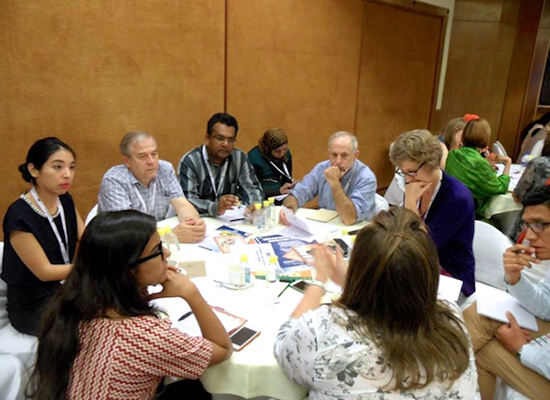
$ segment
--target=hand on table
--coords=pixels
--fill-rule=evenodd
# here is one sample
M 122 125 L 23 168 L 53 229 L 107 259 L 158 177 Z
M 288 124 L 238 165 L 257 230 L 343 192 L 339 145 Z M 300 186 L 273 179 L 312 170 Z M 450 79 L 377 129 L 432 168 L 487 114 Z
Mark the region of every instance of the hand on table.
M 516 355 L 521 347 L 522 346 L 527 343 L 531 340 L 529 336 L 528 331 L 521 328 L 518 324 L 515 318 L 512 313 L 508 311 L 506 315 L 509 321 L 509 324 L 503 324 L 498 330 L 496 334 L 497 339 L 503 347 L 511 353 L 511 354 Z
M 223 215 L 227 210 L 231 209 L 239 203 L 239 199 L 237 196 L 230 194 L 229 194 L 221 196 L 218 202 L 218 215 Z
M 285 214 L 283 209 L 280 210 L 279 219 L 279 223 L 286 226 L 290 226 L 290 223 L 286 217 L 286 214 Z
M 205 235 L 206 227 L 204 220 L 200 218 L 196 219 L 191 218 L 181 223 L 172 230 L 177 235 L 178 239 L 181 243 L 194 243 L 199 242 L 203 239 Z
M 505 273 L 504 278 L 507 283 L 514 285 L 521 279 L 521 271 L 526 267 L 531 269 L 531 263 L 540 264 L 540 260 L 534 257 L 535 249 L 529 246 L 517 244 L 506 250 L 503 256 L 504 271 Z

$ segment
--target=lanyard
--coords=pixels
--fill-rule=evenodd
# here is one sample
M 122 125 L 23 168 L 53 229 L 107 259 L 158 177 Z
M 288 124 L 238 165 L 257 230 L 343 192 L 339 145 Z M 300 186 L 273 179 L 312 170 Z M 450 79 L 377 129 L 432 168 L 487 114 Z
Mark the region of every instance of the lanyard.
M 31 189 L 31 194 L 36 200 L 40 208 L 46 216 L 59 243 L 60 248 L 63 259 L 66 264 L 70 264 L 70 260 L 67 247 L 65 243 L 62 239 L 56 224 L 55 223 L 52 216 L 46 207 L 40 199 L 37 194 L 36 190 L 33 185 Z M 63 230 L 68 244 L 68 237 L 64 209 L 58 197 L 57 200 L 57 205 L 61 219 Z
M 270 162 L 275 169 L 281 174 L 287 178 L 291 181 L 292 181 L 292 178 L 288 170 L 286 163 L 283 160 L 282 163 L 284 171 L 284 172 L 279 168 L 277 166 L 274 162 L 270 160 Z
M 133 188 L 136 195 L 142 204 L 144 209 L 144 213 L 150 214 L 153 215 L 155 203 L 156 201 L 156 192 L 157 188 L 156 179 L 152 184 L 152 194 L 150 198 L 152 198 L 151 203 L 150 210 L 148 210 L 147 204 L 143 198 L 141 194 L 135 185 L 133 185 Z
M 202 153 L 207 169 L 211 183 L 212 189 L 215 194 L 217 200 L 218 194 L 222 192 L 223 187 L 228 167 L 228 163 L 227 160 L 224 160 L 224 163 L 221 169 L 220 176 L 217 189 L 216 187 L 215 180 L 211 167 L 209 163 L 209 159 L 207 153 L 206 148 L 203 144 Z

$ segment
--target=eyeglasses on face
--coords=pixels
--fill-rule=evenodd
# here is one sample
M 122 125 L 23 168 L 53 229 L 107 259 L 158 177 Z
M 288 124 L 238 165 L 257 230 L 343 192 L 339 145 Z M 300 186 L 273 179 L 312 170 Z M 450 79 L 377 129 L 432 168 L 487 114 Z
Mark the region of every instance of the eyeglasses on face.
M 233 137 L 234 138 L 226 138 L 222 136 L 214 136 L 214 139 L 220 144 L 226 142 L 231 145 L 236 143 L 237 139 Z
M 406 176 L 413 178 L 417 176 L 419 170 L 424 166 L 425 162 L 422 162 L 418 168 L 416 170 L 412 171 L 405 172 L 401 170 L 398 168 L 396 168 L 395 173 L 396 173 L 401 176 L 405 177 Z
M 550 222 L 535 222 L 531 223 L 523 222 L 522 226 L 523 230 L 526 230 L 530 229 L 536 234 L 542 234 L 547 226 L 550 225 Z
M 156 257 L 161 256 L 161 257 L 164 262 L 164 251 L 163 247 L 162 242 L 159 242 L 157 249 L 159 250 L 147 256 L 140 258 L 137 260 L 130 263 L 129 262 L 129 267 L 132 267 L 143 263 Z

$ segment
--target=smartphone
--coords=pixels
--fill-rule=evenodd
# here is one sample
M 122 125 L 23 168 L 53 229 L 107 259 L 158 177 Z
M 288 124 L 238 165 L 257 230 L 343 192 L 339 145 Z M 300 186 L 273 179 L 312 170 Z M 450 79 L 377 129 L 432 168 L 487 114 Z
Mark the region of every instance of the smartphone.
M 341 249 L 345 258 L 346 257 L 349 255 L 349 247 L 345 241 L 343 239 L 339 238 L 332 239 L 336 242 Z
M 250 327 L 244 326 L 230 336 L 231 342 L 232 340 L 234 350 L 239 351 L 249 344 L 253 340 L 260 335 L 260 331 Z
M 298 280 L 293 282 L 292 282 L 290 286 L 294 289 L 300 292 L 300 293 L 304 293 L 305 290 L 307 286 L 307 282 L 303 280 Z

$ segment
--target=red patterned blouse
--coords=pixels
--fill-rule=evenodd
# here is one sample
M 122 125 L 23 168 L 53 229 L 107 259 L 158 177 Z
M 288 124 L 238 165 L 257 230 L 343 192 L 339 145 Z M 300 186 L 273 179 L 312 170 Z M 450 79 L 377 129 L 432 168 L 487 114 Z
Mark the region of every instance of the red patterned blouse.
M 198 379 L 207 368 L 212 355 L 212 343 L 201 337 L 191 337 L 176 329 L 172 329 L 170 320 L 146 316 L 141 316 L 120 320 L 113 320 L 106 318 L 97 318 L 80 327 L 80 350 L 73 364 L 67 395 L 69 399 L 89 400 L 118 399 L 152 399 L 158 385 L 164 376 L 174 376 L 189 379 Z

